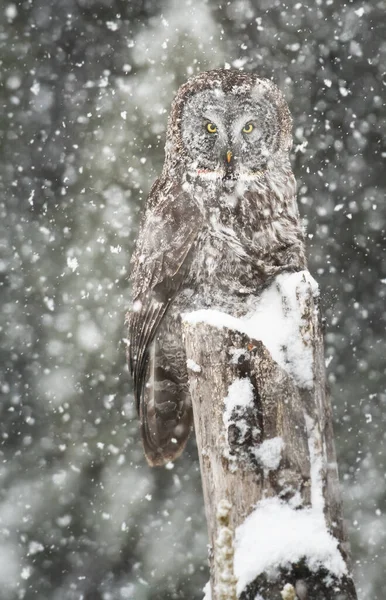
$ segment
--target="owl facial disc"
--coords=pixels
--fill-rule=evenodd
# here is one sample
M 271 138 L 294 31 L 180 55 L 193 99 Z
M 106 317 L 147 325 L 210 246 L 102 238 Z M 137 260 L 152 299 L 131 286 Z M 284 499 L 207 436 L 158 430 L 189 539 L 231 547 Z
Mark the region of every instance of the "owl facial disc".
M 264 171 L 277 152 L 280 133 L 280 124 L 277 114 L 277 108 L 270 98 L 249 93 L 236 87 L 226 91 L 217 88 L 198 91 L 188 99 L 183 109 L 180 127 L 180 135 L 187 154 L 186 159 L 189 172 L 201 178 L 222 180 L 253 179 L 254 175 L 259 176 Z

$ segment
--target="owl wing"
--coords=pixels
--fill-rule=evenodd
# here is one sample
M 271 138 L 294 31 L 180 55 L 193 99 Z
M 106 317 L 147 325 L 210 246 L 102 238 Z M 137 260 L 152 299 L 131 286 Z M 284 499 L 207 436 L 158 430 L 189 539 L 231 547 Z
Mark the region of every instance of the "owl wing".
M 266 286 L 275 276 L 284 271 L 299 271 L 307 268 L 307 263 L 305 253 L 304 235 L 302 229 L 296 199 L 296 184 L 293 174 L 289 171 L 286 186 L 287 190 L 283 192 L 281 198 L 277 197 L 276 191 L 272 190 L 268 191 L 269 195 L 263 198 L 260 191 L 247 191 L 244 197 L 245 202 L 243 208 L 248 213 L 248 221 L 243 214 L 243 228 L 242 244 L 253 261 L 254 269 Z M 274 230 L 270 225 L 264 229 L 259 221 L 260 213 L 253 208 L 268 202 L 271 207 L 276 205 L 285 206 L 285 210 L 280 211 L 280 219 L 276 217 Z M 261 232 L 257 244 L 254 240 L 254 233 Z M 274 218 L 271 214 L 271 223 Z
M 161 183 L 158 179 L 150 192 L 144 217 L 141 226 L 131 264 L 132 268 L 130 278 L 132 286 L 133 305 L 127 316 L 129 332 L 128 357 L 129 368 L 134 380 L 134 392 L 138 411 L 146 380 L 149 357 L 149 348 L 170 305 L 186 280 L 190 263 L 189 256 L 201 226 L 200 213 L 191 200 L 190 196 L 177 184 Z

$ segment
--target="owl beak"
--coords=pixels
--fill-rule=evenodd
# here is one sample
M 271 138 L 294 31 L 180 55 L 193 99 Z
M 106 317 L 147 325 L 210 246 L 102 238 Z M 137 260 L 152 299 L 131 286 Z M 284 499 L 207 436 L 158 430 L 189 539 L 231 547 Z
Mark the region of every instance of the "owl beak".
M 226 153 L 226 156 L 225 171 L 223 179 L 227 181 L 234 180 L 237 178 L 234 171 L 235 169 L 235 161 L 234 156 L 232 151 L 228 150 Z

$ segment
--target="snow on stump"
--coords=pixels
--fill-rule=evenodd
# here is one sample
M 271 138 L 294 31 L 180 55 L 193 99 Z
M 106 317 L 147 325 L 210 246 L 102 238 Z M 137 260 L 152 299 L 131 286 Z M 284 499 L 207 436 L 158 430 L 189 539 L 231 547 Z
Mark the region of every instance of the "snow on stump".
M 199 454 L 210 541 L 211 582 L 205 593 L 214 600 L 238 599 L 245 600 L 349 600 L 357 598 L 349 568 L 349 556 L 343 521 L 332 426 L 331 406 L 326 391 L 323 340 L 318 302 L 318 286 L 307 271 L 279 275 L 242 318 L 211 310 L 200 310 L 182 315 L 196 435 Z

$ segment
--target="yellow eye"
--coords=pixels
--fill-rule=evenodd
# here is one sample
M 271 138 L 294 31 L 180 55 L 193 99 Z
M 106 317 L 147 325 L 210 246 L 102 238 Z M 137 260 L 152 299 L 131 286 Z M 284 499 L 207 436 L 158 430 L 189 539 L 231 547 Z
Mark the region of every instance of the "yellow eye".
M 253 131 L 254 127 L 252 123 L 249 123 L 245 125 L 242 131 L 243 131 L 243 133 L 249 134 Z
M 208 123 L 206 127 L 207 127 L 207 131 L 210 133 L 216 133 L 217 131 L 217 127 L 212 123 Z

